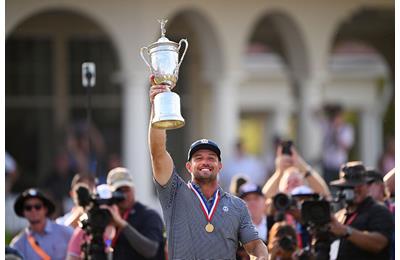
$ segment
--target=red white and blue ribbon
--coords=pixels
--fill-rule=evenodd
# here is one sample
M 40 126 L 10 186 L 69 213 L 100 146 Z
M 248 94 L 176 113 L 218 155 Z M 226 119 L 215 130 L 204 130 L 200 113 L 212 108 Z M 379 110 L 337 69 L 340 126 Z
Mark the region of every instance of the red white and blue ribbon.
M 193 191 L 199 200 L 203 212 L 206 217 L 207 221 L 210 223 L 213 216 L 216 211 L 218 204 L 220 200 L 220 195 L 219 190 L 216 191 L 212 206 L 210 210 L 208 210 L 208 207 L 207 207 L 203 197 L 200 194 L 192 184 L 192 183 L 189 182 L 188 184 L 189 188 Z

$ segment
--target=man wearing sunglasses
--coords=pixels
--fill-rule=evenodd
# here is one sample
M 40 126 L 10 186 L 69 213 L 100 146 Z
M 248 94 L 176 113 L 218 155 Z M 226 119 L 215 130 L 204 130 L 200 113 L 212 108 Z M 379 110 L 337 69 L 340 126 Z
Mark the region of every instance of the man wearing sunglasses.
M 28 227 L 22 231 L 11 241 L 10 246 L 16 249 L 23 254 L 24 259 L 38 260 L 40 259 L 51 260 L 65 259 L 68 242 L 72 234 L 72 228 L 56 224 L 48 218 L 54 213 L 55 205 L 42 193 L 36 189 L 28 189 L 18 196 L 14 205 L 14 209 L 16 214 L 21 217 L 26 218 L 29 223 Z
M 372 181 L 362 162 L 354 161 L 342 165 L 339 179 L 331 182 L 330 185 L 339 189 L 344 196 L 346 201 L 346 207 L 335 214 L 330 223 L 330 232 L 340 239 L 337 256 L 335 259 L 342 260 L 354 259 L 373 260 L 377 259 L 382 260 L 386 260 L 390 259 L 390 242 L 394 226 L 394 219 L 389 210 L 383 205 L 377 202 L 370 195 L 371 188 L 368 183 Z
M 125 199 L 113 205 L 101 205 L 100 208 L 109 210 L 112 217 L 111 225 L 115 227 L 116 232 L 110 232 L 108 226 L 105 232 L 106 242 L 107 246 L 113 247 L 113 259 L 123 260 L 126 259 L 164 259 L 164 248 L 163 223 L 161 218 L 158 213 L 135 200 L 134 185 L 133 181 L 127 169 L 122 167 L 113 168 L 108 174 L 106 181 L 112 192 L 117 191 L 124 194 Z M 79 226 L 75 231 L 69 243 L 67 260 L 77 260 L 82 259 L 81 245 L 84 241 L 83 236 L 83 231 Z M 114 236 L 107 233 L 115 233 Z

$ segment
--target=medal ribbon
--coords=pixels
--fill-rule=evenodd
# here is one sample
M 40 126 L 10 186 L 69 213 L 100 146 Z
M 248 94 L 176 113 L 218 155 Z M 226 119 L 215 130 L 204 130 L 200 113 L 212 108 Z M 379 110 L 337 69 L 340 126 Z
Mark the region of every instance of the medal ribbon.
M 203 212 L 206 217 L 207 221 L 210 223 L 213 216 L 216 211 L 217 206 L 220 200 L 220 197 L 219 190 L 216 191 L 214 199 L 213 204 L 210 210 L 209 211 L 203 198 L 199 193 L 192 185 L 190 182 L 188 184 L 189 188 L 193 191 L 198 198 L 200 202 L 201 207 Z

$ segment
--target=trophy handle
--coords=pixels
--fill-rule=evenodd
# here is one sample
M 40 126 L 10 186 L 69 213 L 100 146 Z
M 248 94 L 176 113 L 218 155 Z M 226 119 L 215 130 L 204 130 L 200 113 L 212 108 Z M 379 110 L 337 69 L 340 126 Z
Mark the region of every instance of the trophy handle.
M 186 43 L 185 44 L 185 48 L 180 60 L 177 67 L 178 70 L 180 66 L 186 53 L 188 46 L 188 41 L 185 39 L 181 39 L 179 42 L 178 51 L 180 50 L 182 42 Z
M 146 51 L 148 54 L 148 49 L 147 47 L 143 47 L 140 49 L 140 53 L 141 57 L 148 67 L 153 74 L 152 69 L 149 63 L 145 57 L 144 55 L 144 51 Z

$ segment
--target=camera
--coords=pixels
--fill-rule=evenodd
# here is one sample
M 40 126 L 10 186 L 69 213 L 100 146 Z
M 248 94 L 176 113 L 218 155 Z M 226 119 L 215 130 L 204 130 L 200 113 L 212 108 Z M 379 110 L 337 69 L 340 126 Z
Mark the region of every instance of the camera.
M 275 221 L 280 221 L 284 220 L 285 216 L 285 213 L 292 207 L 296 207 L 297 205 L 296 201 L 291 198 L 291 197 L 284 193 L 278 193 L 272 198 L 273 200 L 273 205 L 276 210 L 275 216 L 274 217 Z
M 301 218 L 305 226 L 307 226 L 310 233 L 314 239 L 312 250 L 316 260 L 324 260 L 329 259 L 330 245 L 333 240 L 333 235 L 329 231 L 329 224 L 331 220 L 331 206 L 329 202 L 323 199 L 317 199 L 313 200 L 307 200 L 302 203 L 301 212 Z M 304 251 L 305 255 L 311 252 Z
M 84 253 L 84 259 L 96 259 L 103 260 L 107 259 L 105 252 L 105 244 L 103 240 L 103 234 L 106 227 L 111 222 L 111 216 L 108 210 L 100 208 L 101 205 L 112 205 L 122 201 L 126 198 L 122 192 L 111 192 L 109 186 L 105 184 L 96 187 L 96 193 L 92 195 L 86 187 L 80 186 L 77 190 L 78 204 L 84 208 L 86 214 L 80 219 L 80 224 L 86 235 L 92 239 L 82 244 L 81 248 Z
M 345 189 L 340 189 L 337 193 L 337 195 L 336 202 L 340 202 L 343 201 L 347 204 L 349 205 L 353 204 L 354 199 L 355 195 L 354 190 L 353 188 L 343 188 Z
M 284 193 L 277 193 L 273 198 L 273 204 L 276 210 L 280 212 L 283 212 L 287 210 L 292 206 L 295 206 L 296 204 L 296 203 L 291 197 Z
M 288 235 L 281 237 L 278 241 L 278 243 L 279 247 L 283 249 L 285 251 L 294 251 L 296 248 L 296 241 L 294 241 L 292 237 Z
M 305 201 L 302 203 L 301 212 L 301 217 L 304 224 L 314 227 L 322 227 L 330 222 L 331 212 L 330 208 L 330 204 L 328 201 L 324 200 L 308 200 L 310 201 Z
M 282 154 L 292 155 L 291 146 L 292 148 L 293 142 L 294 141 L 288 140 L 286 141 L 282 141 L 281 144 L 282 150 Z
M 332 241 L 332 236 L 329 231 L 329 224 L 331 220 L 331 207 L 330 202 L 323 199 L 316 193 L 304 194 L 300 194 L 289 196 L 283 193 L 278 193 L 273 198 L 273 204 L 279 213 L 274 217 L 278 222 L 283 219 L 286 212 L 291 209 L 296 208 L 300 211 L 299 221 L 310 233 L 310 234 L 314 239 L 314 243 L 298 254 L 299 259 L 313 259 L 322 260 L 329 259 L 329 254 L 330 244 Z M 288 251 L 290 241 L 286 238 L 279 242 L 281 247 Z M 277 216 L 281 218 L 277 220 Z M 315 256 L 315 258 L 311 258 L 311 256 Z
M 96 194 L 91 194 L 87 188 L 81 185 L 76 191 L 78 199 L 78 204 L 84 208 L 87 214 L 87 219 L 82 221 L 84 221 L 83 226 L 88 225 L 92 228 L 107 226 L 110 221 L 110 213 L 105 209 L 100 208 L 101 205 L 112 205 L 122 201 L 126 198 L 123 193 L 117 191 L 112 193 L 107 184 L 103 184 L 96 187 Z

